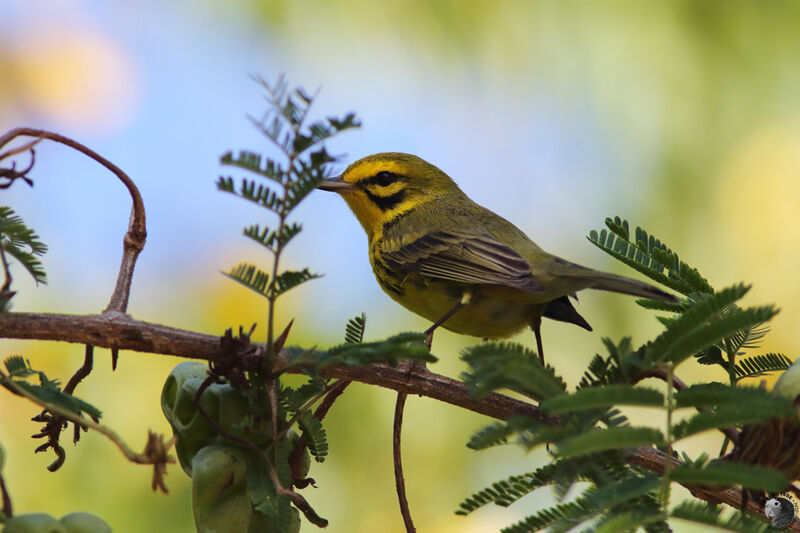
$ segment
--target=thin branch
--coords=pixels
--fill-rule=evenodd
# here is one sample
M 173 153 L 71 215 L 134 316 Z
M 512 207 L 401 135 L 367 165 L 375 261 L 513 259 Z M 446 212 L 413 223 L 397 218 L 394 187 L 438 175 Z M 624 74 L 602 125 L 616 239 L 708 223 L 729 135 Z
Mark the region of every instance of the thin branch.
M 66 417 L 51 413 L 46 408 L 43 412 L 34 417 L 33 421 L 46 423 L 44 427 L 40 433 L 32 436 L 34 438 L 47 438 L 47 442 L 36 449 L 37 453 L 52 448 L 57 458 L 46 468 L 53 473 L 62 467 L 66 458 L 66 452 L 60 445 L 60 437 L 62 432 L 68 426 Z M 93 346 L 86 344 L 84 363 L 75 373 L 63 389 L 64 393 L 71 395 L 81 380 L 88 376 L 92 369 L 93 363 Z M 74 423 L 73 443 L 77 443 L 80 439 L 81 430 L 86 428 L 82 424 Z
M 55 415 L 71 421 L 76 424 L 97 431 L 112 441 L 129 461 L 139 464 L 153 465 L 156 470 L 154 477 L 154 484 L 158 471 L 163 469 L 167 463 L 174 463 L 175 459 L 166 454 L 174 442 L 174 438 L 164 445 L 163 438 L 149 431 L 148 442 L 143 453 L 137 453 L 113 430 L 109 427 L 77 414 L 56 404 L 43 400 L 17 384 L 14 380 L 0 373 L 0 383 L 15 393 L 44 408 Z M 153 441 L 160 441 L 161 445 L 154 445 Z M 159 486 L 166 490 L 162 482 Z
M 75 372 L 63 389 L 63 392 L 67 394 L 73 394 L 77 385 L 91 373 L 93 366 L 93 360 L 94 346 L 87 344 L 85 348 L 85 355 L 84 362 L 80 368 Z
M 0 493 L 2 497 L 2 508 L 0 508 L 5 516 L 9 518 L 13 516 L 13 508 L 11 500 L 2 473 L 0 473 Z
M 38 140 L 3 153 L 4 157 L 20 150 L 31 149 L 34 143 L 41 139 L 46 139 L 66 145 L 93 159 L 111 171 L 127 188 L 132 199 L 132 206 L 128 229 L 124 237 L 123 248 L 123 255 L 115 288 L 106 311 L 126 312 L 127 308 L 133 272 L 137 258 L 145 243 L 146 237 L 145 210 L 140 192 L 132 180 L 121 169 L 111 162 L 84 145 L 62 135 L 44 130 L 24 127 L 12 129 L 0 137 L 0 149 L 19 136 L 34 137 Z
M 10 270 L 10 266 L 6 257 L 2 239 L 0 239 L 0 261 L 3 267 L 5 281 L 0 289 L 0 298 L 10 298 L 14 293 L 10 291 L 11 284 L 13 280 Z
M 714 504 L 723 503 L 740 510 L 743 501 L 743 491 L 736 488 L 717 488 L 697 486 L 682 484 L 697 498 Z M 631 451 L 627 458 L 631 463 L 639 465 L 659 475 L 663 475 L 667 461 L 667 456 L 664 452 L 648 447 L 640 447 Z M 745 509 L 759 516 L 763 516 L 763 511 L 757 502 L 747 498 Z M 787 530 L 800 532 L 800 523 L 794 520 Z M 673 468 L 681 465 L 680 461 L 673 457 L 671 461 Z
M 393 424 L 393 459 L 396 490 L 402 517 L 407 533 L 417 533 L 411 516 L 406 494 L 405 483 L 402 467 L 401 444 L 401 432 L 404 408 L 407 397 L 407 393 L 400 392 L 397 396 Z
M 88 344 L 98 346 L 206 360 L 223 354 L 219 337 L 140 321 L 124 314 L 77 315 L 17 313 L 2 313 L 0 317 L 0 338 L 49 340 Z M 559 424 L 560 418 L 541 412 L 536 406 L 496 393 L 490 394 L 479 400 L 472 398 L 466 385 L 450 378 L 433 373 L 415 374 L 383 364 L 372 364 L 365 366 L 331 366 L 321 369 L 319 373 L 322 377 L 342 379 L 380 386 L 400 392 L 428 397 L 465 409 L 501 420 L 514 416 L 528 416 L 551 425 Z M 734 488 L 720 489 L 689 486 L 690 490 L 697 498 L 716 503 L 724 503 L 738 509 L 742 501 L 742 491 Z M 663 453 L 652 448 L 636 448 L 629 454 L 628 460 L 656 473 L 663 473 L 666 457 Z M 751 502 L 748 507 L 751 511 L 761 513 L 756 504 Z M 261 350 L 255 350 L 253 357 L 260 357 Z M 303 373 L 305 369 L 297 368 L 291 372 Z
M 32 187 L 33 183 L 32 179 L 27 176 L 27 173 L 34 167 L 36 159 L 35 150 L 32 148 L 42 139 L 38 139 L 24 145 L 0 154 L 0 162 L 4 159 L 25 151 L 30 151 L 30 161 L 27 167 L 21 170 L 16 170 L 16 162 L 12 162 L 10 168 L 0 168 L 0 180 L 5 180 L 0 182 L 0 189 L 9 189 L 17 179 L 22 179 L 27 184 Z
M 291 452 L 289 456 L 289 462 L 291 469 L 294 485 L 299 488 L 303 488 L 310 484 L 314 483 L 313 478 L 302 479 L 300 476 L 300 470 L 302 461 L 307 445 L 307 440 L 304 434 L 298 440 Z M 351 382 L 346 380 L 339 380 L 326 391 L 325 395 L 313 414 L 316 419 L 322 421 L 334 403 L 344 391 Z

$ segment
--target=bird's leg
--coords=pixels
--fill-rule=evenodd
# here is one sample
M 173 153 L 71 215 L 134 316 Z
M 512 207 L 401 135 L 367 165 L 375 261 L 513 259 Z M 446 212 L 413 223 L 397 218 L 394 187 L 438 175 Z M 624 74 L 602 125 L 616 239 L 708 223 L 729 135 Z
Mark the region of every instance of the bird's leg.
M 537 350 L 539 354 L 542 366 L 545 366 L 543 349 L 540 329 L 542 320 L 541 321 L 541 316 L 536 316 L 531 323 L 531 327 L 535 335 L 537 346 Z
M 430 327 L 424 332 L 426 334 L 426 338 L 424 342 L 430 352 L 434 331 L 463 307 L 471 301 L 472 295 L 470 292 L 466 291 L 462 295 L 461 300 L 452 308 L 447 312 Z

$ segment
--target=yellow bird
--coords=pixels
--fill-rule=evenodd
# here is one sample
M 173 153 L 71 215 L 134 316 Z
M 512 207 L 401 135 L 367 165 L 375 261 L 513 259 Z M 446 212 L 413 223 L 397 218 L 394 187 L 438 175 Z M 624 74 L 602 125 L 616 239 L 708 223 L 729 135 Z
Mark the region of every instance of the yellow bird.
M 380 286 L 389 296 L 409 310 L 433 321 L 426 341 L 430 347 L 433 331 L 439 326 L 458 333 L 493 339 L 509 337 L 530 326 L 535 333 L 540 359 L 544 362 L 540 328 L 542 317 L 572 323 L 591 331 L 590 327 L 568 299 L 581 289 L 592 288 L 676 303 L 675 297 L 647 283 L 583 267 L 545 252 L 512 223 L 469 199 L 451 178 L 440 169 L 416 156 L 402 153 L 378 153 L 353 162 L 340 177 L 324 181 L 318 188 L 340 194 L 362 225 L 368 237 L 370 263 Z

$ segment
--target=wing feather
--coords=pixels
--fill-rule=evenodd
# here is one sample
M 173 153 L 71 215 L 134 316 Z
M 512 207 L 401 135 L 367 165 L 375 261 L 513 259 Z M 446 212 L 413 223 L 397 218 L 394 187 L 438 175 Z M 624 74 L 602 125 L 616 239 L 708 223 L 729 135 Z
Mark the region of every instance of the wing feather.
M 531 264 L 518 253 L 489 234 L 463 234 L 451 232 L 438 231 L 426 234 L 409 243 L 400 246 L 395 249 L 383 250 L 381 256 L 389 268 L 401 271 L 418 273 L 427 277 L 472 284 L 490 284 L 506 286 L 530 292 L 545 292 L 544 287 L 531 278 Z

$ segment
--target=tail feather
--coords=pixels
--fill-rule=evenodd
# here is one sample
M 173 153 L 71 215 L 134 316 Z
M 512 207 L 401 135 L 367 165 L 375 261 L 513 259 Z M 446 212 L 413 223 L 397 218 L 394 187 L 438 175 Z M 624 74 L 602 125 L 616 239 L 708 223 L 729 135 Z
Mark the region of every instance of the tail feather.
M 633 279 L 613 274 L 595 271 L 591 279 L 595 282 L 589 288 L 627 294 L 672 303 L 678 303 L 679 300 L 673 295 L 666 292 L 650 284 Z
M 585 288 L 590 288 L 632 295 L 672 303 L 680 302 L 675 296 L 659 288 L 647 283 L 615 274 L 607 273 L 587 268 L 558 258 L 555 262 L 560 265 L 559 274 L 585 282 Z

